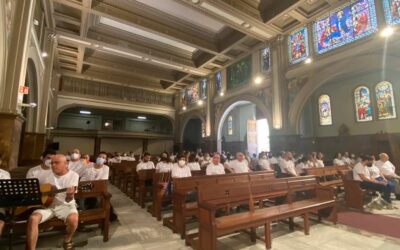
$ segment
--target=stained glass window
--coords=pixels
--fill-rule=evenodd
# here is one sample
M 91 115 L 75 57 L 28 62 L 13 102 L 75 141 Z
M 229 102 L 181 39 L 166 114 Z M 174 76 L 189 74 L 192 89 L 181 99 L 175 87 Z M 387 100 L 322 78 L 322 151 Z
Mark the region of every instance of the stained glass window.
M 320 125 L 332 125 L 331 105 L 330 101 L 330 97 L 327 95 L 321 95 L 319 98 L 318 103 L 319 101 L 319 111 L 320 121 Z
M 386 23 L 390 25 L 396 25 L 400 24 L 400 0 L 383 0 L 383 6 L 385 17 Z
M 198 87 L 200 87 L 199 91 L 200 95 L 200 97 L 199 95 L 200 99 L 205 99 L 207 96 L 207 79 L 202 79 L 200 82 L 200 86 Z
M 260 53 L 261 69 L 262 72 L 268 72 L 270 68 L 270 49 L 268 46 L 267 48 L 261 49 Z
M 228 118 L 227 126 L 228 130 L 228 135 L 233 135 L 233 118 L 231 114 Z
M 306 26 L 301 28 L 295 31 L 290 34 L 288 39 L 289 55 L 289 61 L 291 64 L 295 64 L 299 62 L 303 61 L 309 56 L 308 35 Z
M 219 94 L 222 90 L 222 76 L 221 72 L 217 72 L 215 75 L 215 85 L 216 93 Z
M 199 99 L 199 83 L 198 85 L 197 83 L 193 85 L 187 88 L 186 87 L 185 94 L 185 100 L 188 105 L 197 102 Z
M 251 56 L 249 56 L 232 65 L 227 68 L 227 79 L 228 77 L 227 84 L 227 89 L 231 89 L 247 83 L 251 76 L 251 71 L 252 66 L 251 61 Z
M 352 42 L 377 32 L 377 21 L 374 0 L 354 0 L 340 7 L 314 22 L 313 28 L 315 49 L 319 55 L 333 49 Z
M 371 104 L 370 93 L 369 88 L 368 88 L 364 86 L 359 86 L 361 87 L 356 88 L 354 92 L 354 97 L 356 113 L 356 118 L 357 122 L 359 122 L 372 121 L 373 117 Z
M 383 119 L 387 119 L 396 118 L 396 113 L 394 99 L 393 91 L 391 83 L 387 82 L 388 81 L 384 81 L 379 83 L 378 83 L 375 88 L 376 99 L 377 105 L 378 115 L 378 119 L 383 120 Z

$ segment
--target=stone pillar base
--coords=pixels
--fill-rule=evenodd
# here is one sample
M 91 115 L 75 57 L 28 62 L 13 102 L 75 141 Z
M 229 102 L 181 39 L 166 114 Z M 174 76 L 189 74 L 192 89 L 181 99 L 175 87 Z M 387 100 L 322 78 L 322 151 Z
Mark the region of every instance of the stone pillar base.
M 17 167 L 20 142 L 22 126 L 24 119 L 21 115 L 15 114 L 0 113 L 0 155 L 3 161 L 1 168 L 2 168 L 8 171 L 12 169 Z

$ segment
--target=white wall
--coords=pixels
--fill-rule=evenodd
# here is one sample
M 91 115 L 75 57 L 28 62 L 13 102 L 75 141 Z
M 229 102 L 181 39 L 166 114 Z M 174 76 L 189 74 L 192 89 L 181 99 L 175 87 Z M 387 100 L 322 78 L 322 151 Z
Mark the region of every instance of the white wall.
M 142 152 L 142 145 L 143 143 L 141 139 L 122 139 L 106 138 L 102 138 L 101 141 L 101 151 L 112 152 L 128 152 L 132 151 L 136 154 L 141 154 Z
M 94 138 L 76 137 L 54 137 L 53 141 L 59 143 L 59 148 L 58 152 L 64 154 L 70 151 L 74 148 L 79 148 L 82 154 L 87 153 L 93 155 L 94 153 L 94 145 L 95 141 Z

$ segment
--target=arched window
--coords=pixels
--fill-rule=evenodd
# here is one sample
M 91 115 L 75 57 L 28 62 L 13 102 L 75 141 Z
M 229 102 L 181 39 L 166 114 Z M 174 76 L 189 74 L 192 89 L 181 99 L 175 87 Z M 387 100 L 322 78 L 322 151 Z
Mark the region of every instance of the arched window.
M 388 81 L 385 81 L 378 83 L 375 87 L 376 100 L 377 104 L 378 115 L 378 119 L 382 120 L 385 119 L 389 119 L 396 118 L 396 113 L 394 99 L 393 91 L 391 83 L 387 82 Z
M 369 87 L 368 89 L 366 86 L 361 86 L 357 88 L 356 88 L 354 92 L 354 98 L 356 113 L 356 118 L 357 122 L 359 122 L 372 121 L 373 117 L 372 112 L 371 102 L 370 95 Z
M 233 135 L 233 119 L 232 115 L 229 115 L 227 125 L 228 131 L 228 135 Z
M 319 105 L 319 109 L 320 125 L 332 125 L 331 105 L 330 101 L 330 97 L 327 95 L 321 95 L 318 100 Z

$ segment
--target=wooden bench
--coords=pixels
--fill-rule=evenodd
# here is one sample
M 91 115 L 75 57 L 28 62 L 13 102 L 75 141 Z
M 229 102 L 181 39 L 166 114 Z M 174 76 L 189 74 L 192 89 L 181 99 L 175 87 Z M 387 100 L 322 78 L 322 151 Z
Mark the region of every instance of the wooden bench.
M 171 196 L 166 196 L 167 186 L 171 179 L 171 172 L 166 172 L 168 173 L 155 173 L 153 176 L 153 186 L 152 184 L 153 192 L 153 202 L 151 206 L 148 206 L 148 210 L 152 215 L 152 216 L 158 218 L 156 219 L 160 221 L 162 219 L 161 216 L 162 206 L 164 202 L 166 202 L 170 201 Z
M 295 178 L 291 181 L 289 177 L 286 182 L 281 180 L 271 180 L 266 183 L 259 182 L 255 183 L 239 183 L 230 186 L 218 184 L 210 185 L 200 185 L 198 188 L 199 212 L 199 236 L 198 245 L 195 244 L 194 249 L 206 250 L 215 250 L 217 245 L 217 238 L 221 236 L 233 233 L 239 230 L 254 229 L 261 226 L 265 227 L 265 243 L 267 249 L 271 248 L 271 233 L 270 226 L 273 221 L 301 216 L 304 218 L 304 230 L 305 234 L 309 234 L 308 214 L 312 212 L 317 212 L 324 209 L 329 209 L 329 216 L 330 220 L 336 222 L 337 218 L 336 213 L 336 205 L 332 188 L 319 186 L 315 179 L 307 179 Z M 287 189 L 287 197 L 288 203 L 270 207 L 266 207 L 255 209 L 254 202 L 254 197 L 261 195 L 258 193 L 252 193 L 256 190 L 264 190 L 264 197 L 277 195 L 276 191 Z M 249 211 L 234 214 L 230 214 L 220 217 L 216 217 L 217 210 L 228 205 L 233 206 L 244 203 L 248 205 Z M 291 197 L 298 191 L 311 191 L 315 193 L 315 197 L 297 201 Z
M 196 192 L 197 187 L 201 184 L 207 185 L 208 184 L 214 184 L 219 183 L 229 185 L 244 182 L 248 182 L 252 180 L 264 180 L 274 178 L 274 172 L 270 171 L 259 171 L 257 172 L 234 174 L 217 175 L 205 176 L 197 176 L 185 178 L 177 178 L 173 180 L 173 194 L 172 192 L 173 213 L 172 218 L 164 218 L 163 224 L 173 230 L 173 232 L 180 234 L 182 239 L 185 238 L 186 232 L 186 219 L 197 215 L 198 210 L 197 201 L 187 201 L 187 193 Z
M 152 197 L 153 192 L 152 185 L 153 176 L 155 172 L 155 169 L 143 169 L 145 170 L 140 170 L 137 172 L 138 188 L 138 198 L 133 200 L 135 201 L 144 209 L 145 205 L 147 194 L 150 194 Z
M 353 179 L 353 171 L 351 170 L 343 170 L 339 172 L 342 174 L 342 178 L 344 182 L 344 187 L 345 197 L 344 195 L 345 202 L 347 207 L 362 210 L 364 209 L 364 201 L 366 198 L 366 190 L 362 189 L 360 186 L 360 181 L 357 181 Z
M 339 173 L 339 169 L 342 169 L 342 167 L 332 166 L 328 166 L 330 167 L 318 168 L 311 168 L 305 169 L 306 174 L 309 175 L 316 176 L 317 178 L 318 183 L 322 186 L 327 186 L 331 187 L 336 188 L 343 186 L 343 179 L 342 181 L 341 176 Z
M 111 194 L 108 191 L 107 187 L 108 185 L 107 180 L 99 180 L 97 181 L 86 181 L 80 182 L 80 185 L 91 183 L 92 187 L 91 191 L 80 191 L 75 194 L 75 199 L 95 198 L 99 200 L 99 206 L 93 209 L 83 210 L 79 210 L 79 225 L 99 224 L 102 231 L 103 239 L 104 242 L 108 241 L 109 237 L 109 227 L 110 205 Z M 64 222 L 56 218 L 54 218 L 39 225 L 41 229 L 51 228 L 64 230 L 65 226 Z

